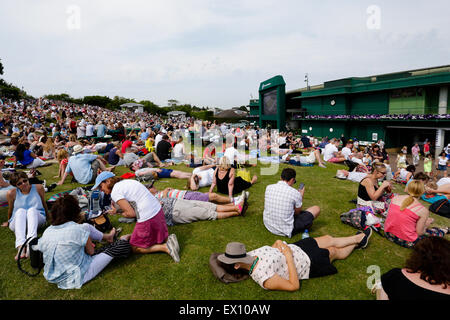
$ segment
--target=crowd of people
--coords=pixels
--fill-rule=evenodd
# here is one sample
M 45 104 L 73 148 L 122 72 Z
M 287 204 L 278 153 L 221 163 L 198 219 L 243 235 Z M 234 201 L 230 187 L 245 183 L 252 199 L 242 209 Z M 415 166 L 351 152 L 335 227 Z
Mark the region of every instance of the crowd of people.
M 430 151 L 424 151 L 424 171 L 418 172 L 420 149 L 416 143 L 411 149 L 412 161 L 408 161 L 404 148 L 396 158 L 391 160 L 381 140 L 371 145 L 361 145 L 357 139 L 300 137 L 291 132 L 274 133 L 255 126 L 235 127 L 213 121 L 197 121 L 193 118 L 169 119 L 156 115 L 126 111 L 113 111 L 93 106 L 83 106 L 47 99 L 11 101 L 5 99 L 0 106 L 0 129 L 5 138 L 0 143 L 1 160 L 0 196 L 8 205 L 8 220 L 1 225 L 11 229 L 15 235 L 16 260 L 28 258 L 30 249 L 24 246 L 26 239 L 36 237 L 39 228 L 49 223 L 37 245 L 44 258 L 44 278 L 63 289 L 78 288 L 98 275 L 113 259 L 126 257 L 130 254 L 166 253 L 176 262 L 180 262 L 180 247 L 175 233 L 168 234 L 170 226 L 198 221 L 223 219 L 246 215 L 252 185 L 261 181 L 245 169 L 270 155 L 271 159 L 287 165 L 282 171 L 279 182 L 265 186 L 263 218 L 263 224 L 268 231 L 278 236 L 290 238 L 311 229 L 320 217 L 321 209 L 318 205 L 304 207 L 303 201 L 307 186 L 296 187 L 297 166 L 318 166 L 325 169 L 328 164 L 342 164 L 335 177 L 346 179 L 359 183 L 356 206 L 385 217 L 384 229 L 386 238 L 399 245 L 416 250 L 405 269 L 384 276 L 379 298 L 397 297 L 392 284 L 394 278 L 405 277 L 434 297 L 450 298 L 450 277 L 429 266 L 435 262 L 419 251 L 440 240 L 441 252 L 445 257 L 440 268 L 449 267 L 448 228 L 431 227 L 434 221 L 430 218 L 428 209 L 417 200 L 425 194 L 450 195 L 450 180 L 446 173 L 450 151 L 435 161 L 435 168 L 444 174 L 438 185 L 427 184 L 434 179 Z M 356 249 L 366 249 L 373 229 L 369 227 L 346 237 L 325 236 L 303 239 L 290 244 L 278 239 L 272 246 L 266 246 L 247 252 L 244 243 L 229 242 L 224 253 L 216 258 L 231 272 L 245 270 L 263 289 L 295 291 L 300 288 L 300 280 L 331 275 L 338 271 L 331 262 L 346 259 Z M 89 189 L 100 191 L 109 201 L 110 208 L 106 214 L 121 214 L 127 222 L 135 223 L 132 233 L 120 236 L 115 227 L 105 233 L 82 221 L 78 199 L 72 195 L 64 195 L 48 208 L 44 194 L 65 183 L 69 179 L 82 185 L 94 185 Z M 170 188 L 159 191 L 154 185 L 155 180 L 168 178 L 186 180 L 186 190 Z M 40 180 L 38 167 L 54 165 L 56 182 L 50 185 Z M 393 194 L 393 181 L 406 184 L 405 195 Z M 120 177 L 114 173 L 121 165 L 130 172 Z M 180 163 L 186 164 L 188 171 L 169 168 Z M 109 245 L 96 249 L 95 242 L 106 241 Z M 202 151 L 191 149 L 191 142 L 200 147 Z M 396 161 L 396 172 L 391 169 L 391 161 Z M 208 192 L 198 192 L 203 187 L 209 188 Z

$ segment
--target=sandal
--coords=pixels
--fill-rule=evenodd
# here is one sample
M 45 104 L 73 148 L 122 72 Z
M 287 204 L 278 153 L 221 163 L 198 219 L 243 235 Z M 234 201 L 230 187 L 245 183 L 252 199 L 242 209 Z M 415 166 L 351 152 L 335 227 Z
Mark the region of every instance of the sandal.
M 120 227 L 115 229 L 117 230 L 116 231 L 113 238 L 113 242 L 117 241 L 118 240 L 118 236 L 119 236 L 123 229 Z

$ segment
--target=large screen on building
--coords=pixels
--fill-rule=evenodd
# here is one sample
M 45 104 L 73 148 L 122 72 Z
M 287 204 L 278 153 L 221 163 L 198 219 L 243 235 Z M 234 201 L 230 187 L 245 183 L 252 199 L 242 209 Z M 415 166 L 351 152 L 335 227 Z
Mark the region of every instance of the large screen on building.
M 263 114 L 266 115 L 276 115 L 277 113 L 277 90 L 275 87 L 275 89 L 268 91 L 263 94 Z

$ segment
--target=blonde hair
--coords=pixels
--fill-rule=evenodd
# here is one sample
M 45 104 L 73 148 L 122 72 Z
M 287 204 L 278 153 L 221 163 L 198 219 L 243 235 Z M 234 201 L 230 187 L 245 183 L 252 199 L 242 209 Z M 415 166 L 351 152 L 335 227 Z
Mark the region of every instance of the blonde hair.
M 436 190 L 438 187 L 435 181 L 430 181 L 426 183 L 425 186 L 430 188 Z
M 229 160 L 226 156 L 223 156 L 220 160 L 218 165 L 219 169 L 223 170 L 227 170 L 231 168 L 231 164 Z
M 413 180 L 408 184 L 407 188 L 407 192 L 409 196 L 404 200 L 403 201 L 400 207 L 401 212 L 402 211 L 414 202 L 414 198 L 417 198 L 422 195 L 425 191 L 425 189 L 423 181 L 419 180 Z
M 66 158 L 68 158 L 69 154 L 68 153 L 65 149 L 61 149 L 57 152 L 57 156 L 56 157 L 58 162 L 62 162 L 60 161 Z
M 372 169 L 372 173 L 376 172 L 374 171 L 380 172 L 381 169 L 385 169 L 385 170 L 387 169 L 385 164 L 380 162 L 375 162 L 374 164 L 373 162 Z
M 53 138 L 49 137 L 48 137 L 46 142 L 43 147 L 43 151 L 48 152 L 54 149 L 54 147 Z

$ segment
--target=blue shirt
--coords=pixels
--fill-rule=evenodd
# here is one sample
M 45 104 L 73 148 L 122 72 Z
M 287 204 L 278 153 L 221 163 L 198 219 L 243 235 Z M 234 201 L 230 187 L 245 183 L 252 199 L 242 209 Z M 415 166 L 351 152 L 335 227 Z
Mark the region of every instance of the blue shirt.
M 76 180 L 81 184 L 88 184 L 91 182 L 93 174 L 91 166 L 91 163 L 97 159 L 98 155 L 86 154 L 78 154 L 70 157 L 65 172 L 68 173 L 72 172 Z
M 83 284 L 84 276 L 88 269 L 93 258 L 85 252 L 85 246 L 89 237 L 90 232 L 81 225 L 71 221 L 57 226 L 51 226 L 47 228 L 39 240 L 37 249 L 43 253 L 44 267 L 44 277 L 51 283 L 56 283 L 60 289 L 69 289 L 80 288 Z
M 105 136 L 105 132 L 106 126 L 103 124 L 99 125 L 98 124 L 97 131 L 97 137 L 103 137 Z
M 16 188 L 16 197 L 14 203 L 14 207 L 12 215 L 9 221 L 11 223 L 14 218 L 14 216 L 17 210 L 22 208 L 26 210 L 34 208 L 41 214 L 45 217 L 45 210 L 43 206 L 42 199 L 37 190 L 35 185 L 31 185 L 30 193 L 26 194 L 22 193 L 19 188 Z
M 26 166 L 30 164 L 34 161 L 34 159 L 31 155 L 31 151 L 27 149 L 27 150 L 24 151 L 22 160 L 18 161 L 23 165 Z M 16 153 L 13 154 L 17 157 Z
M 149 136 L 149 133 L 147 132 L 143 132 L 142 134 L 141 132 L 140 138 L 142 141 L 146 141 Z

